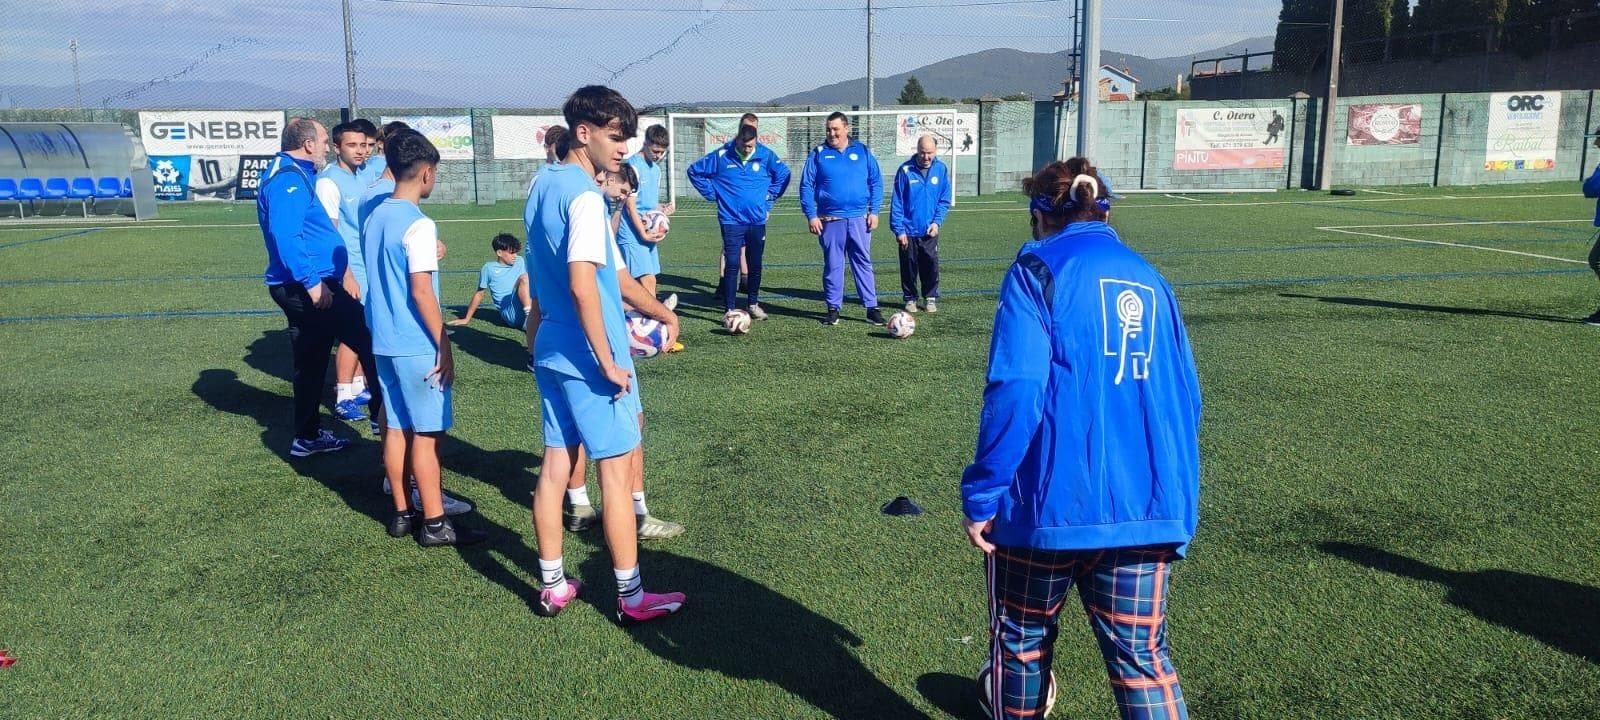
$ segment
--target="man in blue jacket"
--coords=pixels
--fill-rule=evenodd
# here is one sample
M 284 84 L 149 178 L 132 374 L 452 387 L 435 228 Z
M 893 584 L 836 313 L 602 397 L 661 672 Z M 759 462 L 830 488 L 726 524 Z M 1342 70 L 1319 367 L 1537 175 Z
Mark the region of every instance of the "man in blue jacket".
M 345 449 L 350 442 L 320 428 L 320 404 L 330 351 L 340 341 L 355 351 L 366 377 L 377 378 L 370 334 L 365 323 L 363 308 L 355 298 L 345 243 L 329 216 L 318 203 L 313 182 L 329 151 L 329 136 L 322 124 L 307 118 L 294 118 L 286 125 L 281 138 L 281 148 L 258 191 L 258 217 L 268 257 L 264 278 L 272 297 L 286 315 L 293 354 L 294 436 L 288 451 L 293 458 Z M 369 410 L 374 418 L 382 417 L 382 400 L 374 384 Z
M 1106 663 L 1113 694 L 1124 718 L 1187 718 L 1184 701 L 1166 642 L 1164 614 L 1170 564 L 1183 556 L 1197 525 L 1199 482 L 1198 431 L 1201 401 L 1192 355 L 1173 292 L 1163 277 L 1104 224 L 1109 202 L 1092 169 L 1077 175 L 1056 161 L 1025 183 L 1036 241 L 1025 244 L 1003 281 L 994 328 L 975 459 L 963 475 L 961 486 L 967 538 L 986 553 L 991 620 L 990 671 L 979 675 L 994 718 L 1038 717 L 1049 694 L 1057 613 L 1075 583 Z
M 844 113 L 834 112 L 826 120 L 826 143 L 811 150 L 800 183 L 800 202 L 811 233 L 818 235 L 823 252 L 823 288 L 828 310 L 823 325 L 836 325 L 843 302 L 843 265 L 847 254 L 855 283 L 870 324 L 883 325 L 883 318 L 879 310 L 870 251 L 870 233 L 876 229 L 883 197 L 881 173 L 877 159 L 865 145 L 850 138 L 850 125 Z
M 1582 189 L 1585 198 L 1600 198 L 1600 165 L 1597 165 L 1591 176 L 1583 183 Z M 1588 259 L 1588 265 L 1600 277 L 1600 231 L 1597 230 Z M 1600 309 L 1585 319 L 1586 323 L 1592 326 L 1600 326 Z M 1600 229 L 1600 201 L 1597 202 L 1594 225 Z M 1596 127 L 1594 144 L 1595 148 L 1600 148 L 1600 127 Z
M 932 136 L 924 135 L 918 139 L 917 153 L 898 168 L 891 200 L 891 227 L 899 246 L 899 264 L 905 310 L 913 313 L 917 311 L 917 298 L 924 298 L 923 307 L 930 313 L 936 312 L 939 292 L 938 243 L 940 230 L 953 199 L 953 183 L 946 165 L 937 158 L 937 144 Z M 921 282 L 921 295 L 918 286 L 919 278 Z
M 722 238 L 724 266 L 728 268 L 740 267 L 741 250 L 747 262 L 748 270 L 746 291 L 749 315 L 755 319 L 765 319 L 767 315 L 758 303 L 767 216 L 774 202 L 785 192 L 791 177 L 790 171 L 773 150 L 757 142 L 757 129 L 752 125 L 742 123 L 735 137 L 729 145 L 709 153 L 689 167 L 687 172 L 690 182 L 703 197 L 717 205 Z M 717 289 L 725 311 L 735 310 L 738 287 L 738 272 L 724 273 Z

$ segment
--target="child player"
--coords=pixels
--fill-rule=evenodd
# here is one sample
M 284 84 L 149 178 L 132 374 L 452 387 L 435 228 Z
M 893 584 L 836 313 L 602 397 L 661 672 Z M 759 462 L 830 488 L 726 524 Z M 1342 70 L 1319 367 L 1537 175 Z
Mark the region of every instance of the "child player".
M 358 300 L 364 300 L 367 280 L 361 250 L 358 218 L 360 201 L 366 184 L 359 174 L 368 154 L 368 136 L 352 123 L 344 123 L 334 127 L 331 133 L 337 161 L 326 166 L 317 176 L 314 193 L 341 237 L 355 287 L 345 287 L 346 292 Z M 342 343 L 338 347 L 335 361 L 336 381 L 335 414 L 340 420 L 357 421 L 367 417 L 360 407 L 371 395 L 364 392 L 365 380 L 357 371 L 358 359 L 355 352 Z
M 415 479 L 421 507 L 411 506 L 409 493 L 393 492 L 395 514 L 386 528 L 391 536 L 400 537 L 414 532 L 420 546 L 464 545 L 484 540 L 483 532 L 453 526 L 443 507 L 437 444 L 452 424 L 451 386 L 454 378 L 453 357 L 433 283 L 438 269 L 436 224 L 417 207 L 420 200 L 429 196 L 435 184 L 439 153 L 419 132 L 403 131 L 385 139 L 386 163 L 396 182 L 392 194 L 370 213 L 362 232 L 363 250 L 369 261 L 369 294 L 365 307 L 367 323 L 372 330 L 380 387 L 388 398 L 384 450 L 385 475 L 393 487 L 409 476 Z
M 676 208 L 672 202 L 661 206 L 660 197 L 662 170 L 660 162 L 670 143 L 666 127 L 652 124 L 645 132 L 645 140 L 639 152 L 628 158 L 626 165 L 634 174 L 634 193 L 625 207 L 622 226 L 618 235 L 618 243 L 633 276 L 654 296 L 657 291 L 657 275 L 662 271 L 657 246 L 666 233 L 645 233 L 643 216 L 653 210 L 671 217 Z M 673 293 L 663 303 L 671 309 L 675 309 L 678 297 Z
M 502 323 L 508 327 L 524 329 L 533 309 L 524 262 L 518 255 L 522 245 L 518 239 L 508 233 L 501 233 L 494 237 L 491 243 L 496 259 L 485 263 L 480 270 L 478 289 L 472 297 L 462 318 L 448 322 L 453 326 L 461 326 L 470 323 L 486 292 L 499 312 Z
M 578 583 L 565 576 L 562 552 L 562 498 L 577 467 L 580 446 L 595 460 L 604 505 L 609 508 L 627 507 L 642 438 L 638 419 L 643 409 L 633 375 L 622 304 L 624 299 L 644 314 L 665 323 L 670 340 L 678 334 L 678 318 L 629 276 L 609 231 L 604 200 L 595 181 L 598 172 L 618 172 L 637 125 L 637 113 L 614 89 L 589 85 L 573 93 L 563 108 L 568 132 L 562 147 L 562 163 L 541 168 L 524 209 L 528 234 L 527 265 L 543 317 L 534 341 L 534 368 L 540 396 L 545 450 L 533 505 L 542 589 L 535 612 L 553 617 L 578 595 Z M 623 622 L 643 622 L 677 612 L 686 600 L 682 593 L 644 593 L 639 566 L 636 521 L 625 512 L 603 512 L 602 523 L 611 555 L 618 596 L 617 618 Z

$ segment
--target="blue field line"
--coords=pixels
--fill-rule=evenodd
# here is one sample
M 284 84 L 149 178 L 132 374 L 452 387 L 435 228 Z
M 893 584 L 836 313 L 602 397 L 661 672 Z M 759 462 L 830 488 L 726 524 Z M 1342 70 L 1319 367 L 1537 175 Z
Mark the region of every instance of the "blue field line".
M 1287 278 L 1258 278 L 1231 280 L 1177 282 L 1172 287 L 1179 289 L 1194 289 L 1259 286 L 1307 285 L 1385 282 L 1404 282 L 1472 278 L 1542 276 L 1592 273 L 1587 267 L 1530 270 L 1478 271 L 1371 275 L 1318 276 Z M 241 310 L 185 311 L 168 311 L 116 314 L 0 317 L 0 325 L 60 321 L 83 321 L 275 316 L 282 312 L 277 309 L 246 309 Z M 989 289 L 945 290 L 941 296 L 992 296 L 998 294 L 998 287 Z M 812 300 L 816 298 L 791 295 L 765 294 L 764 299 L 785 301 Z M 463 312 L 466 305 L 448 305 L 447 309 Z
M 0 249 L 7 249 L 20 246 L 94 233 L 104 228 L 97 227 L 77 230 L 41 238 L 5 243 L 0 243 Z

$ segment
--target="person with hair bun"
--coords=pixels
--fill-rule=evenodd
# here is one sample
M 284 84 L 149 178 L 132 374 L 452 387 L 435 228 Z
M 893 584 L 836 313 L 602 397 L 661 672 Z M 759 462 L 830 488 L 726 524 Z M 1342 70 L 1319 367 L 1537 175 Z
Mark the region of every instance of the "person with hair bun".
M 1025 183 L 1034 241 L 1024 244 L 1002 283 L 994 328 L 974 462 L 964 471 L 961 487 L 967 537 L 985 553 L 991 625 L 989 672 L 980 673 L 992 718 L 1040 717 L 1053 689 L 1052 667 L 1057 615 L 1074 583 L 1100 647 L 1122 718 L 1187 718 L 1187 710 L 1166 640 L 1164 612 L 1171 563 L 1184 556 L 1198 521 L 1200 392 L 1193 357 L 1174 293 L 1165 279 L 1106 224 L 1110 195 L 1088 159 L 1050 163 Z

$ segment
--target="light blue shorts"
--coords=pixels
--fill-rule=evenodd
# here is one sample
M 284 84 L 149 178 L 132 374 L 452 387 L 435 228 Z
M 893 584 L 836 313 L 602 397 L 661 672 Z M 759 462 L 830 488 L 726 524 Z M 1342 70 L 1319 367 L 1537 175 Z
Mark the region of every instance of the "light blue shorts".
M 513 295 L 508 302 L 497 305 L 498 312 L 502 324 L 508 327 L 525 331 L 528 315 L 517 302 L 517 298 Z
M 443 432 L 453 425 L 452 393 L 449 388 L 440 389 L 432 386 L 426 376 L 433 369 L 437 356 L 431 353 L 424 355 L 400 356 L 376 356 L 379 386 L 383 397 L 388 427 L 419 432 Z
M 638 416 L 642 411 L 637 376 L 632 379 L 629 392 L 619 400 L 612 399 L 616 386 L 602 377 L 585 378 L 566 374 L 541 366 L 535 366 L 535 375 L 540 396 L 543 439 L 546 447 L 572 447 L 581 444 L 592 458 L 597 460 L 626 454 L 640 445 L 641 439 Z
M 625 244 L 619 243 L 619 249 L 632 277 L 639 278 L 648 275 L 659 275 L 661 271 L 657 244 L 647 243 L 630 243 Z

